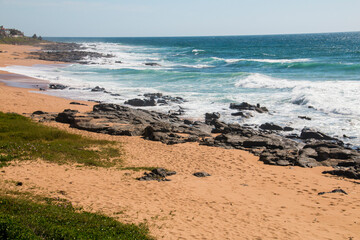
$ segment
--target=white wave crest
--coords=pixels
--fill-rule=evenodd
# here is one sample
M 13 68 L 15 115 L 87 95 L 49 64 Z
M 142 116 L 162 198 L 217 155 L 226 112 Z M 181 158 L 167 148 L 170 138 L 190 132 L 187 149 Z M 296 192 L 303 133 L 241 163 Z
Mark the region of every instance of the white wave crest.
M 277 89 L 292 88 L 296 87 L 298 83 L 295 81 L 289 81 L 285 79 L 280 79 L 257 73 L 255 73 L 247 76 L 237 81 L 235 84 L 236 87 L 247 88 L 262 88 Z
M 224 61 L 227 63 L 234 63 L 244 61 L 250 62 L 254 62 L 273 63 L 292 63 L 305 62 L 309 62 L 312 60 L 307 58 L 295 59 L 248 59 L 244 58 L 236 59 L 227 59 L 215 57 L 211 57 L 215 60 Z

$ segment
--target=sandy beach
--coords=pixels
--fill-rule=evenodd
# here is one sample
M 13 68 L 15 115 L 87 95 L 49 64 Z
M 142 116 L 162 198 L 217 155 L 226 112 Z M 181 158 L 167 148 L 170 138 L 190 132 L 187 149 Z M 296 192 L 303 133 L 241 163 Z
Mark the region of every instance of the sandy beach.
M 126 223 L 147 223 L 152 235 L 159 239 L 353 239 L 360 239 L 360 181 L 341 178 L 322 174 L 326 167 L 307 168 L 270 166 L 259 161 L 257 157 L 245 151 L 202 146 L 197 143 L 170 145 L 145 140 L 139 137 L 113 136 L 81 131 L 59 123 L 45 123 L 48 125 L 93 138 L 117 141 L 122 143 L 125 155 L 124 166 L 139 167 L 161 167 L 178 172 L 167 182 L 142 182 L 134 179 L 142 175 L 142 171 L 138 172 L 113 168 L 79 167 L 75 165 L 59 165 L 37 160 L 15 163 L 0 170 L 0 184 L 2 190 L 14 190 L 47 196 L 64 198 L 87 211 L 100 212 Z M 88 106 L 70 105 L 71 100 L 54 97 L 34 92 L 38 89 L 10 87 L 1 82 L 0 87 L 0 112 L 31 113 L 38 110 L 49 112 L 60 112 L 66 109 L 75 109 L 81 112 L 90 111 L 94 103 L 82 102 Z M 0 66 L 45 64 L 54 63 L 26 58 L 27 52 L 40 49 L 30 46 L 0 45 Z M 0 72 L 0 80 L 26 82 L 45 84 L 39 80 L 27 78 L 23 76 Z M 205 171 L 211 174 L 209 178 L 196 178 L 192 174 L 198 171 Z M 335 193 L 318 195 L 319 192 L 328 192 L 339 187 L 349 194 Z M 24 186 L 16 187 L 12 181 L 22 181 Z

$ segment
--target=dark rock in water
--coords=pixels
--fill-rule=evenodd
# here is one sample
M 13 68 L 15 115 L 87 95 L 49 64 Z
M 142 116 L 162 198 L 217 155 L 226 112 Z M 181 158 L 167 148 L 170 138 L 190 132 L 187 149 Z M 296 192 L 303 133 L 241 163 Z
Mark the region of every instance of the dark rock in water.
M 294 128 L 286 126 L 286 127 L 283 128 L 283 131 L 293 131 L 294 129 Z
M 283 129 L 283 128 L 279 126 L 272 123 L 267 123 L 260 125 L 260 129 L 267 130 L 273 130 L 282 131 Z
M 122 63 L 122 61 L 115 61 L 115 63 Z
M 310 139 L 327 140 L 336 140 L 336 139 L 326 135 L 320 132 L 310 128 L 303 128 L 301 132 L 300 138 L 303 139 Z
M 205 123 L 207 124 L 211 124 L 211 122 L 215 121 L 213 120 L 218 120 L 220 117 L 220 113 L 216 112 L 212 112 L 214 113 L 206 113 L 205 116 Z
M 83 63 L 87 63 L 84 59 L 93 58 L 110 58 L 115 56 L 109 54 L 105 55 L 100 53 L 94 52 L 78 51 L 82 49 L 79 44 L 69 43 L 54 43 L 50 44 L 42 45 L 42 51 L 31 52 L 29 58 L 44 60 L 49 61 L 73 62 Z
M 265 107 L 260 107 L 260 104 L 254 105 L 252 105 L 246 102 L 242 102 L 241 104 L 231 103 L 230 105 L 230 109 L 244 110 L 255 111 L 259 113 L 263 113 L 268 112 L 268 109 Z
M 109 94 L 112 96 L 122 96 L 120 94 L 114 93 Z
M 177 173 L 174 171 L 168 171 L 162 168 L 156 168 L 158 169 L 154 169 L 149 173 L 144 172 L 144 176 L 137 178 L 137 180 L 142 181 L 151 181 L 155 180 L 160 182 L 161 181 L 170 181 L 170 179 L 165 178 L 168 176 L 174 175 Z
M 343 190 L 339 188 L 340 189 L 335 189 L 329 192 L 319 192 L 318 195 L 322 195 L 330 193 L 342 193 L 346 195 L 348 195 L 347 192 L 346 192 Z
M 147 66 L 162 66 L 160 64 L 156 63 L 143 63 Z
M 46 91 L 46 89 L 44 88 L 39 88 L 39 91 Z
M 238 111 L 240 112 L 232 113 L 230 114 L 233 116 L 239 116 L 243 118 L 249 118 L 254 116 L 249 112 Z
M 38 111 L 36 111 L 31 114 L 34 115 L 38 115 L 49 114 L 46 112 L 44 112 L 40 110 Z
M 98 86 L 96 86 L 96 87 L 91 89 L 91 92 L 104 92 L 105 90 L 105 88 L 102 88 Z
M 309 117 L 305 116 L 298 116 L 298 118 L 306 120 L 310 120 L 308 121 L 313 120 Z
M 70 102 L 71 105 L 80 105 L 87 106 L 89 105 L 77 102 Z
M 205 177 L 212 176 L 206 172 L 197 172 L 193 174 L 194 176 L 199 177 Z
M 67 88 L 67 86 L 60 84 L 49 84 L 49 88 L 52 89 L 58 89 L 62 90 L 66 88 Z
M 134 98 L 136 99 L 131 99 L 125 102 L 125 104 L 126 104 L 139 107 L 144 106 L 156 106 L 156 103 L 154 99 L 149 99 L 151 100 L 145 99 L 140 99 Z
M 150 98 L 154 98 L 155 99 L 163 97 L 163 94 L 161 93 L 146 93 L 145 92 L 144 97 Z

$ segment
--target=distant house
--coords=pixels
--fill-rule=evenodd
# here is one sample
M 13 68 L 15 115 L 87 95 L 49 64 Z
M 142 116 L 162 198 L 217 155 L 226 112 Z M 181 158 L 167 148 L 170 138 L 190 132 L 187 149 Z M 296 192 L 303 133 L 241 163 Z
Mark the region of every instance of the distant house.
M 0 37 L 12 37 L 16 38 L 19 37 L 24 37 L 24 33 L 16 29 L 7 29 L 2 26 L 0 26 Z

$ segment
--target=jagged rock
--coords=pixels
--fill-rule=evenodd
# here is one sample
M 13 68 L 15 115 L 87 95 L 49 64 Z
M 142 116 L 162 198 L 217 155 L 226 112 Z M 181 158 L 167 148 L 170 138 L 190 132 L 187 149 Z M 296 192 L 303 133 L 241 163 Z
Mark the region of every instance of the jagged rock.
M 286 127 L 283 128 L 283 131 L 293 131 L 294 129 L 294 128 L 286 126 Z
M 68 87 L 69 86 L 66 86 L 62 84 L 51 84 L 53 83 L 49 84 L 49 88 L 52 89 L 58 89 L 62 90 Z
M 249 112 L 238 111 L 240 112 L 232 113 L 230 114 L 233 116 L 239 116 L 243 118 L 250 118 L 254 116 Z
M 194 176 L 199 177 L 206 177 L 211 176 L 209 173 L 205 172 L 197 172 L 193 174 Z
M 214 120 L 218 120 L 220 117 L 220 113 L 216 112 L 212 112 L 214 113 L 206 113 L 205 116 L 205 123 L 207 124 L 211 124 Z
M 275 124 L 271 123 L 264 123 L 266 124 L 261 124 L 260 127 L 260 129 L 267 130 L 273 130 L 280 131 L 284 130 L 283 128 Z
M 96 87 L 91 89 L 91 92 L 104 92 L 105 90 L 105 88 L 102 88 L 98 86 L 96 86 Z
M 230 109 L 244 110 L 257 111 L 259 113 L 263 113 L 268 112 L 268 109 L 265 107 L 260 107 L 260 104 L 254 105 L 252 105 L 246 102 L 242 102 L 241 104 L 231 103 L 230 105 Z
M 298 118 L 310 121 L 311 120 L 313 120 L 309 117 L 305 116 L 298 116 Z
M 334 138 L 333 138 L 322 133 L 311 128 L 303 128 L 301 132 L 300 138 L 303 139 L 310 139 L 327 140 L 338 140 Z
M 151 181 L 155 180 L 160 182 L 161 181 L 170 181 L 170 179 L 165 178 L 168 176 L 174 175 L 177 173 L 174 171 L 168 171 L 162 168 L 156 168 L 158 169 L 154 169 L 150 172 L 149 173 L 145 172 L 143 177 L 137 178 L 137 180 L 142 181 Z
M 79 112 L 76 110 L 67 109 L 65 110 L 61 113 L 59 113 L 55 119 L 57 122 L 66 123 L 74 123 L 75 115 L 75 114 Z
M 136 99 L 131 99 L 125 102 L 125 104 L 126 104 L 139 107 L 144 106 L 156 106 L 156 103 L 154 99 L 149 99 L 151 100 L 145 99 L 140 99 L 134 98 Z

